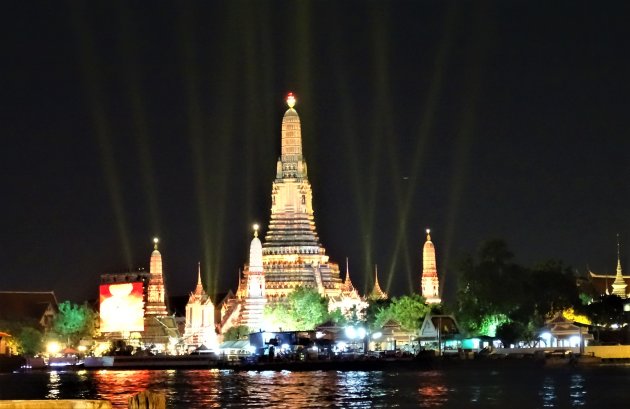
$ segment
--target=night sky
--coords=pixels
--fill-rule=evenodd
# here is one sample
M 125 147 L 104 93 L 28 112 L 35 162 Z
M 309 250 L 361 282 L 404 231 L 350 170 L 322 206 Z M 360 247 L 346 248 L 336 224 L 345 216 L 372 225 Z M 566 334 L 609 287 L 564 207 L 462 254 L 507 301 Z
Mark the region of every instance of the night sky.
M 504 238 L 520 263 L 528 265 L 555 257 L 584 275 L 588 267 L 598 272 L 615 272 L 617 232 L 621 235 L 623 269 L 630 272 L 630 89 L 629 8 L 627 2 L 549 1 L 310 1 L 244 2 L 13 2 L 3 5 L 0 136 L 0 290 L 54 290 L 60 300 L 96 299 L 100 274 L 148 267 L 153 235 L 160 237 L 168 293 L 183 296 L 194 289 L 198 260 L 211 293 L 235 289 L 239 270 L 247 260 L 252 223 L 268 224 L 286 92 L 295 92 L 314 203 L 317 231 L 331 259 L 343 265 L 349 256 L 352 279 L 361 292 L 372 287 L 374 263 L 378 265 L 381 286 L 395 296 L 419 290 L 424 229 L 431 227 L 446 300 L 454 300 L 456 260 L 489 238 Z

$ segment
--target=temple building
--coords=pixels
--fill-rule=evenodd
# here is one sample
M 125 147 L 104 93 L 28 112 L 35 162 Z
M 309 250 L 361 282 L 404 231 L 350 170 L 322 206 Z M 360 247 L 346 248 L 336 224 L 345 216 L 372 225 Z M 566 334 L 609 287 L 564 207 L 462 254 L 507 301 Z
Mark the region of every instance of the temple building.
M 210 298 L 204 290 L 201 278 L 200 262 L 198 265 L 198 278 L 195 290 L 190 294 L 188 302 L 186 305 L 186 312 L 184 336 L 184 342 L 188 350 L 201 347 L 202 345 L 210 349 L 215 349 L 217 345 L 217 336 L 215 326 L 215 308 Z
M 267 301 L 266 296 L 266 288 L 265 273 L 263 267 L 262 244 L 258 236 L 258 227 L 257 223 L 254 227 L 254 237 L 251 242 L 250 249 L 249 264 L 245 266 L 243 279 L 239 285 L 238 296 L 242 299 L 241 316 L 239 322 L 253 330 L 259 330 L 263 328 L 263 311 Z
M 630 298 L 628 293 L 630 278 L 630 276 L 624 276 L 621 265 L 620 250 L 620 245 L 618 240 L 617 245 L 617 261 L 616 274 L 597 274 L 589 270 L 589 279 L 595 289 L 595 291 L 601 295 L 616 295 L 622 298 Z
M 290 93 L 287 99 L 288 108 L 283 117 L 281 132 L 281 155 L 277 162 L 276 177 L 272 186 L 272 197 L 271 218 L 262 249 L 263 268 L 265 273 L 266 295 L 268 300 L 273 301 L 280 300 L 299 286 L 314 288 L 321 294 L 328 297 L 333 303 L 340 302 L 343 283 L 340 277 L 339 266 L 329 260 L 324 247 L 320 244 L 315 225 L 312 201 L 312 190 L 307 175 L 307 166 L 302 151 L 301 123 L 298 114 L 294 108 L 296 100 Z
M 161 254 L 158 250 L 158 238 L 154 238 L 154 250 L 151 255 L 150 262 L 150 273 L 147 294 L 147 302 L 145 308 L 145 316 L 165 316 L 169 314 L 165 303 L 165 288 L 163 275 L 162 260 Z
M 349 263 L 348 258 L 346 258 L 346 275 L 341 290 L 340 302 L 335 304 L 335 308 L 339 308 L 344 315 L 348 315 L 354 310 L 355 312 L 360 314 L 364 309 L 368 307 L 368 303 L 364 300 L 362 298 L 352 283 L 350 278 Z
M 157 248 L 158 239 L 155 238 L 153 251 L 150 258 L 150 269 L 148 274 L 144 269 L 133 272 L 106 274 L 101 275 L 99 303 L 100 331 L 108 340 L 125 339 L 129 345 L 141 348 L 149 348 L 159 352 L 168 350 L 173 351 L 179 338 L 179 330 L 174 316 L 169 315 L 165 301 L 165 289 L 163 276 L 162 257 Z
M 421 281 L 421 292 L 427 303 L 430 304 L 440 303 L 441 301 L 439 294 L 439 283 L 437 271 L 435 247 L 431 240 L 430 229 L 426 229 L 427 234 L 426 241 L 423 248 L 423 267 Z
M 345 283 L 341 278 L 338 264 L 330 261 L 325 249 L 320 243 L 315 226 L 312 191 L 307 175 L 307 166 L 302 151 L 301 123 L 295 108 L 295 97 L 290 93 L 287 98 L 288 108 L 283 117 L 281 131 L 281 154 L 277 162 L 276 175 L 272 185 L 272 201 L 270 222 L 263 243 L 258 237 L 257 227 L 250 248 L 250 259 L 239 278 L 237 293 L 221 302 L 220 332 L 225 333 L 231 326 L 246 325 L 252 330 L 264 329 L 262 313 L 266 304 L 281 302 L 298 287 L 312 288 L 329 299 L 329 309 L 347 312 L 353 309 L 361 310 L 367 305 L 352 285 L 347 270 Z
M 375 268 L 375 281 L 374 286 L 371 292 L 368 297 L 371 300 L 384 300 L 388 299 L 388 294 L 381 289 L 378 279 L 378 270 L 376 265 Z

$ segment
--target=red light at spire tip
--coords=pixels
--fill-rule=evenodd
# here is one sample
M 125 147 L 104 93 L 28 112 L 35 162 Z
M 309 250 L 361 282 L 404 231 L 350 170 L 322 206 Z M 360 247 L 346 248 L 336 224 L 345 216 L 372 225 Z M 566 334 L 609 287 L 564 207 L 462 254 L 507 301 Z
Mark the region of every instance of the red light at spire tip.
M 289 108 L 293 108 L 296 102 L 296 100 L 292 92 L 289 92 L 287 96 L 286 102 L 289 107 Z

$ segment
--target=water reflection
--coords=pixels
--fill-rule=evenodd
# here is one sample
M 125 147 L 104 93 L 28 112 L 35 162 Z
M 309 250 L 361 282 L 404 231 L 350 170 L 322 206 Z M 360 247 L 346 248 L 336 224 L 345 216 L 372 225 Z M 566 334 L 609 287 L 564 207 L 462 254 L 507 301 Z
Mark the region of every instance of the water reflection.
M 49 371 L 49 379 L 47 389 L 48 387 L 48 394 L 46 395 L 46 399 L 59 399 L 61 382 L 61 378 L 59 372 L 55 371 Z
M 448 401 L 448 392 L 449 390 L 446 383 L 445 374 L 440 371 L 433 371 L 425 373 L 427 374 L 420 379 L 421 384 L 418 390 L 420 407 L 428 408 L 433 407 L 443 407 Z
M 583 374 L 576 373 L 571 375 L 570 382 L 570 389 L 569 393 L 572 407 L 578 407 L 586 405 L 586 397 L 585 380 Z
M 627 400 L 627 385 L 630 378 L 630 367 L 624 368 L 590 368 L 586 370 L 546 370 L 542 368 L 492 370 L 469 368 L 453 368 L 431 371 L 379 371 L 367 372 L 345 371 L 295 372 L 242 372 L 211 370 L 163 370 L 39 371 L 0 375 L 0 399 L 107 399 L 118 409 L 127 408 L 127 399 L 145 388 L 166 393 L 168 409 L 223 408 L 393 408 L 468 408 L 489 407 L 519 409 L 538 407 L 617 407 Z

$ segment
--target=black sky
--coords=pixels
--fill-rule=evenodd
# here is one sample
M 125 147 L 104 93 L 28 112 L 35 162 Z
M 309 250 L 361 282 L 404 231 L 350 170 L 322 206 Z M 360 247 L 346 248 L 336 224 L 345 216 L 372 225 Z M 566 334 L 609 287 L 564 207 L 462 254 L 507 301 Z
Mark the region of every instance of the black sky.
M 280 126 L 288 90 L 297 95 L 318 231 L 331 259 L 343 264 L 348 255 L 353 279 L 361 291 L 372 285 L 372 266 L 378 263 L 381 285 L 397 296 L 419 288 L 420 260 L 425 228 L 430 225 L 438 253 L 438 270 L 451 295 L 456 281 L 452 266 L 459 255 L 474 251 L 483 239 L 504 238 L 521 263 L 530 264 L 550 258 L 560 259 L 583 274 L 588 266 L 599 272 L 614 271 L 617 233 L 622 237 L 622 262 L 626 271 L 630 236 L 629 51 L 629 8 L 624 2 L 418 1 L 158 2 L 41 2 L 4 5 L 1 94 L 0 290 L 54 290 L 60 299 L 96 299 L 100 274 L 148 266 L 152 236 L 160 236 L 169 293 L 186 294 L 195 287 L 197 260 L 202 262 L 204 279 L 213 292 L 235 287 L 239 267 L 246 261 L 253 222 L 268 224 L 271 186 L 280 149 Z

